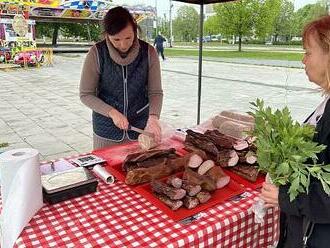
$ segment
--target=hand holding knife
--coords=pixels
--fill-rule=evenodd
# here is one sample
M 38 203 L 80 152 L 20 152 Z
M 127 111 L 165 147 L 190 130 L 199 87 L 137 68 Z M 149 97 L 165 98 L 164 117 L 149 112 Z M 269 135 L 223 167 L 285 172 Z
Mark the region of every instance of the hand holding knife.
M 150 137 L 152 138 L 155 138 L 155 135 L 152 133 L 145 131 L 142 129 L 129 125 L 128 128 L 128 130 L 131 130 Z

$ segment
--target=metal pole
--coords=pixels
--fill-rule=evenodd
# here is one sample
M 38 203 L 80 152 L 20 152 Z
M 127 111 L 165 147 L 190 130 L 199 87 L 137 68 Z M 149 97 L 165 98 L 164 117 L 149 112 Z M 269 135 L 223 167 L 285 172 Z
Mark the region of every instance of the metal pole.
M 157 0 L 155 0 L 155 3 L 156 17 L 155 21 L 156 25 L 156 37 L 158 33 L 158 15 L 157 11 L 158 13 L 157 8 Z
M 201 104 L 201 89 L 202 71 L 202 60 L 203 42 L 203 31 L 204 13 L 204 7 L 203 2 L 200 6 L 200 16 L 199 35 L 199 58 L 198 77 L 198 100 L 197 119 L 197 125 L 200 124 L 200 120 Z
M 172 9 L 173 7 L 172 0 L 170 0 L 170 9 L 169 13 L 170 29 L 170 36 L 169 41 L 169 45 L 172 49 L 173 35 L 173 29 L 172 14 Z
M 88 22 L 87 25 L 87 29 L 89 42 L 93 41 L 92 40 L 91 37 L 90 26 L 90 22 Z

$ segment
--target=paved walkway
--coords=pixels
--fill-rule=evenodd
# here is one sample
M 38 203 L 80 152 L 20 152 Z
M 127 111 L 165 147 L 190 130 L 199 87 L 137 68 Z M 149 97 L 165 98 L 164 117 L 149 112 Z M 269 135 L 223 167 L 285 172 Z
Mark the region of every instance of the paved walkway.
M 51 67 L 34 68 L 5 71 L 0 71 L 1 84 L 0 91 L 0 142 L 7 142 L 11 144 L 7 149 L 26 147 L 34 147 L 40 151 L 42 159 L 53 159 L 80 153 L 91 151 L 92 147 L 91 111 L 80 102 L 78 95 L 80 75 L 84 54 L 63 54 L 55 56 L 55 64 Z M 292 111 L 293 117 L 300 121 L 311 112 L 321 99 L 320 94 L 316 92 L 315 88 L 307 79 L 303 70 L 295 68 L 261 66 L 210 61 L 204 61 L 203 73 L 202 102 L 202 121 L 225 109 L 235 109 L 247 112 L 250 108 L 249 103 L 258 97 L 264 99 L 269 106 L 283 107 L 286 103 Z M 197 86 L 197 79 L 198 63 L 197 59 L 181 58 L 170 58 L 162 63 L 163 88 L 165 96 L 161 120 L 173 127 L 186 127 L 196 124 Z

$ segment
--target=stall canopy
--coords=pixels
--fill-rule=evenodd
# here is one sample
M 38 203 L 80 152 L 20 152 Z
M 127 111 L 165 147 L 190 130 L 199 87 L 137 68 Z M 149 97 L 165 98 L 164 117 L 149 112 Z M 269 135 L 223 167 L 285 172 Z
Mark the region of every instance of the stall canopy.
M 203 36 L 204 10 L 204 5 L 207 4 L 221 3 L 233 1 L 235 0 L 173 0 L 176 1 L 183 2 L 185 3 L 196 4 L 200 5 L 200 15 L 199 36 L 199 57 L 198 78 L 198 96 L 197 117 L 197 124 L 201 123 L 200 122 L 201 101 L 201 88 L 202 68 L 202 55 L 203 45 L 202 40 Z

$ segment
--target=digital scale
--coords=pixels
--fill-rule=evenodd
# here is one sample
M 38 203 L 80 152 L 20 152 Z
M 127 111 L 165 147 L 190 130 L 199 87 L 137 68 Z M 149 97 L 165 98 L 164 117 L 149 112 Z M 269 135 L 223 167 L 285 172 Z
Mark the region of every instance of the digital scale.
M 99 157 L 92 154 L 90 154 L 88 155 L 79 157 L 79 158 L 72 159 L 71 162 L 72 162 L 79 166 L 84 167 L 89 167 L 93 166 L 97 164 L 101 164 L 107 161 Z

